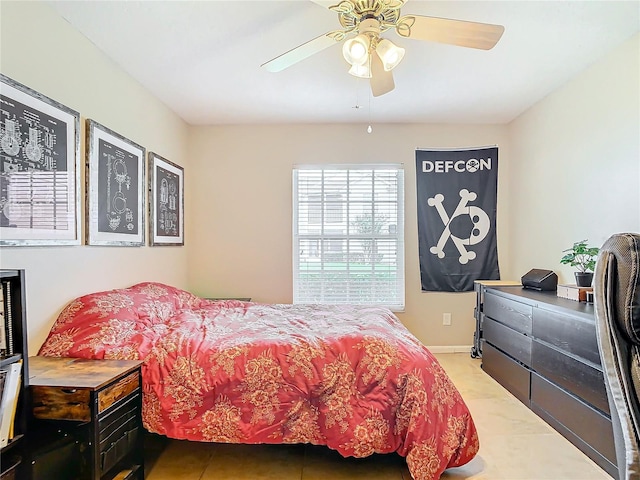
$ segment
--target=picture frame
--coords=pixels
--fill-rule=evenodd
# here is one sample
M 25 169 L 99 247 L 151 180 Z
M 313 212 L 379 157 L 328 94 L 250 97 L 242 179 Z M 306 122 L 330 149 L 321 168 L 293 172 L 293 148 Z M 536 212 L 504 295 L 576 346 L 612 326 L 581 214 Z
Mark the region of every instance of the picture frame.
M 184 168 L 150 151 L 149 156 L 149 178 L 150 232 L 149 237 L 151 246 L 184 246 Z
M 86 245 L 119 246 L 145 246 L 146 211 L 145 206 L 146 189 L 145 174 L 146 149 L 132 141 L 91 119 L 87 119 L 86 124 L 87 129 L 86 196 Z
M 81 245 L 80 124 L 80 113 L 0 73 L 0 246 Z

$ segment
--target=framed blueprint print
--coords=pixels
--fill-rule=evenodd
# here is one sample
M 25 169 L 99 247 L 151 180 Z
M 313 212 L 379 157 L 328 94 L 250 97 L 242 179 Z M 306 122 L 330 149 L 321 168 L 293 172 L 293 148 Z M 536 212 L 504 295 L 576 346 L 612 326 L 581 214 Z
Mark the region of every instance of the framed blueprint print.
M 0 73 L 0 246 L 81 245 L 80 196 L 80 142 L 79 113 L 5 76 Z
M 87 119 L 87 162 L 86 181 L 87 185 L 86 208 L 87 213 L 86 244 L 93 245 L 142 246 L 145 242 L 145 189 L 146 185 L 144 175 L 146 152 L 144 148 L 93 120 Z
M 154 246 L 167 245 L 184 245 L 184 172 L 183 168 L 150 151 L 149 156 L 149 180 L 150 190 L 149 194 L 150 208 L 150 245 Z

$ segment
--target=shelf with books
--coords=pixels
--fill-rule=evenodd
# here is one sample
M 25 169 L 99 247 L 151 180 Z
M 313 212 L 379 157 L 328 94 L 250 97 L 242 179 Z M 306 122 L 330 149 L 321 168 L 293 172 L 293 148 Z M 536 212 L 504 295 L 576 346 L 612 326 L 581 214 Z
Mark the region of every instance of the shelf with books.
M 0 381 L 2 384 L 2 394 L 0 397 L 0 447 L 6 447 L 10 441 L 15 437 L 15 418 L 17 411 L 18 402 L 20 398 L 22 378 L 22 360 L 20 359 L 0 369 Z
M 2 458 L 0 465 L 0 478 L 24 478 L 24 464 L 23 459 L 26 449 L 28 390 L 29 381 L 28 370 L 28 352 L 27 348 L 25 278 L 23 270 L 4 270 L 0 271 L 0 454 Z

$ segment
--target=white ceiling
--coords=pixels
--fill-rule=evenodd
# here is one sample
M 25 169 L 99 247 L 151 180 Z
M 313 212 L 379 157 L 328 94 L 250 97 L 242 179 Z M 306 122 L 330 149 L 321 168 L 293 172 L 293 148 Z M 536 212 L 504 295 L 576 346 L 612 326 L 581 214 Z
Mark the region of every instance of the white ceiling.
M 505 25 L 505 33 L 494 49 L 486 51 L 401 38 L 392 30 L 383 35 L 407 49 L 404 60 L 394 71 L 396 90 L 377 98 L 370 97 L 368 81 L 349 76 L 339 45 L 333 46 L 279 73 L 269 73 L 259 66 L 276 56 L 323 33 L 341 28 L 336 14 L 308 0 L 272 1 L 51 1 L 51 6 L 123 69 L 190 124 L 313 123 L 373 122 L 444 123 L 507 123 L 640 29 L 640 0 L 487 1 L 408 1 L 400 12 Z

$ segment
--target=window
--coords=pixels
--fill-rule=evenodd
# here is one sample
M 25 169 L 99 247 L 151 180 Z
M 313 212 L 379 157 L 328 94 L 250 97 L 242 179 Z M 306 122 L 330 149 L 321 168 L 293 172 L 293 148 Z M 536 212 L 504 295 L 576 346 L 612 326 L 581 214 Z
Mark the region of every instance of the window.
M 396 310 L 404 310 L 404 172 L 401 165 L 332 165 L 328 166 L 297 166 L 293 172 L 293 228 L 294 304 L 323 303 L 384 305 Z
M 340 194 L 328 194 L 325 202 L 321 202 L 321 195 L 315 195 L 309 198 L 308 224 L 319 225 L 323 223 L 323 211 L 324 213 L 324 223 L 341 223 L 344 221 L 343 214 L 343 202 Z

